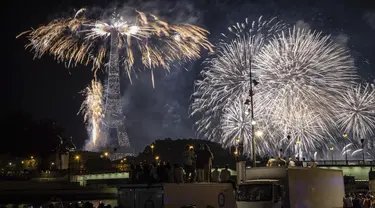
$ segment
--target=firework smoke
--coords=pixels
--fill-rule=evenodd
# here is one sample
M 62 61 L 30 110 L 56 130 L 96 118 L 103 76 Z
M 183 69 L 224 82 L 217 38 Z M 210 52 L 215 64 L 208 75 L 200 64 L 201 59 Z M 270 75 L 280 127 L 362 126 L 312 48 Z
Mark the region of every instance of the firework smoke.
M 259 84 L 254 87 L 254 102 L 255 120 L 265 124 L 266 133 L 261 143 L 276 145 L 262 146 L 258 153 L 269 152 L 275 152 L 274 148 L 280 147 L 282 143 L 287 143 L 284 150 L 293 149 L 298 142 L 299 152 L 309 152 L 320 149 L 327 144 L 327 140 L 332 141 L 331 129 L 335 130 L 333 111 L 338 95 L 346 90 L 356 79 L 354 62 L 349 53 L 342 45 L 334 43 L 329 36 L 324 36 L 320 33 L 295 27 L 285 31 L 279 29 L 271 40 L 264 35 L 253 35 L 251 31 L 269 31 L 265 29 L 238 30 L 239 36 L 228 43 L 221 44 L 216 55 L 208 60 L 209 67 L 202 72 L 204 79 L 196 83 L 195 99 L 192 105 L 193 114 L 201 113 L 202 118 L 196 123 L 198 133 L 210 139 L 219 138 L 219 141 L 225 144 L 233 145 L 237 135 L 243 136 L 245 140 L 251 140 L 251 134 L 244 135 L 242 132 L 248 128 L 232 128 L 243 124 L 241 119 L 234 120 L 240 112 L 244 111 L 243 107 L 230 103 L 238 98 L 244 102 L 249 93 L 250 85 L 253 81 L 249 79 L 250 67 L 252 71 L 252 76 Z M 223 123 L 229 123 L 232 129 L 230 135 L 223 130 Z M 287 134 L 291 139 L 286 141 Z M 218 118 L 221 122 L 217 123 Z
M 84 120 L 87 126 L 89 136 L 90 136 L 89 142 L 86 143 L 85 149 L 90 151 L 94 150 L 100 146 L 105 146 L 104 138 L 101 130 L 103 122 L 104 116 L 104 111 L 103 107 L 104 101 L 103 94 L 103 87 L 101 83 L 92 79 L 91 85 L 85 89 L 82 93 L 86 97 L 80 108 L 79 113 L 82 113 L 84 116 Z
M 340 101 L 336 107 L 334 108 L 335 112 L 334 113 L 337 118 L 337 122 L 342 132 L 345 132 L 349 134 L 350 138 L 357 140 L 366 139 L 374 135 L 375 131 L 375 90 L 374 86 L 369 84 L 359 85 L 355 86 L 351 89 L 342 93 L 340 97 L 339 96 Z

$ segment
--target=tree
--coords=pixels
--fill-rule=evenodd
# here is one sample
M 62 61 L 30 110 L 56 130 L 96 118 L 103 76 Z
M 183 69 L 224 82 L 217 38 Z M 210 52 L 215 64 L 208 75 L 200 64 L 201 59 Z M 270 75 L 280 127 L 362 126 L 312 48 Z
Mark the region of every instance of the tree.
M 15 112 L 8 115 L 4 122 L 5 131 L 4 129 L 3 134 L 7 140 L 3 143 L 7 145 L 0 145 L 0 153 L 9 153 L 14 156 L 27 157 L 34 156 L 34 157 L 38 156 L 41 158 L 47 158 L 58 146 L 60 142 L 59 136 L 62 136 L 64 129 L 53 120 L 49 118 L 38 120 L 34 120 L 30 114 L 23 111 Z M 47 161 L 46 167 L 50 167 L 49 166 L 50 161 Z
M 155 161 L 155 157 L 158 156 L 161 161 L 167 161 L 171 163 L 171 165 L 176 164 L 182 164 L 183 162 L 182 153 L 185 149 L 185 145 L 190 145 L 198 149 L 200 144 L 207 144 L 210 148 L 214 155 L 213 165 L 217 165 L 221 167 L 225 166 L 225 164 L 229 164 L 230 168 L 235 168 L 235 159 L 233 156 L 233 152 L 227 149 L 222 148 L 220 144 L 205 140 L 189 139 L 182 139 L 172 140 L 171 138 L 167 138 L 162 140 L 157 140 L 153 143 L 154 147 L 153 152 L 149 145 L 145 147 L 144 151 L 139 154 L 136 158 L 136 162 L 144 162 L 151 163 Z

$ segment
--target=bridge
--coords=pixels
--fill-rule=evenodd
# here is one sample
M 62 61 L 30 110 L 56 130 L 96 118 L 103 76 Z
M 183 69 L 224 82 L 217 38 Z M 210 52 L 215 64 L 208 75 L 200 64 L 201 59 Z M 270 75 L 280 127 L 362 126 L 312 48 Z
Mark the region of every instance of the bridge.
M 351 176 L 355 176 L 356 180 L 360 180 L 369 181 L 369 172 L 373 166 L 375 172 L 375 161 L 349 160 L 348 161 L 342 160 L 326 160 L 324 161 L 317 161 L 318 167 L 322 168 L 333 169 L 341 169 L 344 175 Z M 82 186 L 86 186 L 87 181 L 94 180 L 107 180 L 122 179 L 126 180 L 129 179 L 129 172 L 107 172 L 103 173 L 91 173 L 80 175 L 73 175 L 70 179 L 71 182 L 77 182 Z M 235 170 L 230 170 L 233 176 L 237 175 Z
M 106 173 L 95 173 L 79 175 L 73 175 L 70 179 L 71 182 L 76 182 L 80 184 L 82 186 L 86 186 L 88 180 L 105 180 L 124 179 L 129 179 L 129 172 L 108 172 Z

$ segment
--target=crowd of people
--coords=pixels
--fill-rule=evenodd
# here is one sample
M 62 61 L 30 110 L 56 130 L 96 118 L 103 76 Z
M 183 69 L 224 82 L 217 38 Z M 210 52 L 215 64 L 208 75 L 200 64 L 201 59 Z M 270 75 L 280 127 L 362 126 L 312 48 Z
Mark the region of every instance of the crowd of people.
M 214 155 L 211 151 L 208 145 L 200 145 L 196 151 L 191 145 L 186 145 L 185 149 L 182 154 L 182 165 L 178 164 L 173 164 L 173 166 L 168 162 L 156 162 L 146 165 L 132 163 L 130 167 L 130 181 L 133 183 L 183 183 L 206 182 L 229 182 L 231 174 L 229 170 L 229 166 L 227 165 L 220 171 L 217 165 L 212 172 L 212 162 L 214 158 Z
M 373 195 L 369 194 L 363 195 L 365 194 L 346 194 L 346 195 L 343 200 L 344 208 L 375 208 L 375 198 Z
M 300 157 L 290 158 L 289 158 L 288 162 L 284 157 L 280 156 L 282 157 L 273 158 L 275 157 L 271 156 L 268 161 L 266 166 L 269 167 L 275 166 L 279 166 L 298 167 L 305 167 L 316 168 L 317 166 L 317 164 L 312 158 L 310 162 L 307 162 L 305 158 L 302 158 L 302 162 L 299 158 Z

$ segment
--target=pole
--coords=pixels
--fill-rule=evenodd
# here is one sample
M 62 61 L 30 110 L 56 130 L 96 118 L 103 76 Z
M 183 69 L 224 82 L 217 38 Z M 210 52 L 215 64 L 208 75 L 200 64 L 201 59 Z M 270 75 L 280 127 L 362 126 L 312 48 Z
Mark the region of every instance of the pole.
M 251 132 L 252 140 L 252 167 L 256 167 L 256 156 L 255 149 L 256 151 L 255 144 L 256 146 L 255 139 L 255 132 L 253 123 L 254 119 L 253 99 L 253 89 L 252 72 L 252 60 L 250 56 L 250 100 L 251 104 L 250 108 L 251 112 L 251 126 L 252 134 Z
M 363 166 L 365 163 L 365 159 L 364 146 L 364 139 L 361 139 L 362 149 L 362 154 Z
M 348 158 L 347 154 L 348 152 L 346 148 L 345 149 L 345 155 L 346 165 L 348 165 Z M 347 141 L 346 144 L 347 146 Z
M 334 161 L 334 159 L 333 156 L 334 158 L 333 154 L 333 150 L 331 150 L 332 163 L 333 166 Z

